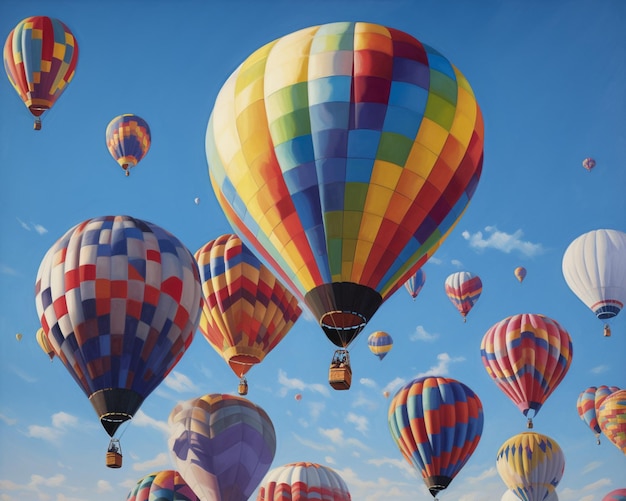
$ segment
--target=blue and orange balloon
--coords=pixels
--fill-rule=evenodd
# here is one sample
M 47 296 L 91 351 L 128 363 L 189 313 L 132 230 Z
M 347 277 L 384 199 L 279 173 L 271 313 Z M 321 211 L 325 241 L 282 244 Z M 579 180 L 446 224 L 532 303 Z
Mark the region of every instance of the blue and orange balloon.
M 192 490 L 176 470 L 164 470 L 149 474 L 141 478 L 130 492 L 126 500 L 127 501 L 202 501 Z
M 41 127 L 41 117 L 47 110 L 51 109 L 73 79 L 78 59 L 78 44 L 71 30 L 60 20 L 44 16 L 31 16 L 21 21 L 9 34 L 6 40 L 3 53 L 4 65 L 9 81 L 35 119 L 34 129 L 38 131 Z
M 425 284 L 426 276 L 425 272 L 420 268 L 416 273 L 411 276 L 404 284 L 406 289 L 409 293 L 411 297 L 415 300 L 417 296 Z
M 393 340 L 391 336 L 387 333 L 382 331 L 376 331 L 368 336 L 368 345 L 371 352 L 375 355 L 381 360 L 389 353 L 393 346 Z
M 605 398 L 620 388 L 613 386 L 609 387 L 604 385 L 599 387 L 590 387 L 581 392 L 577 400 L 577 410 L 579 417 L 583 420 L 596 436 L 597 442 L 600 445 L 600 436 L 602 432 L 597 420 L 597 409 Z
M 462 315 L 464 322 L 466 321 L 466 317 L 478 300 L 482 292 L 482 282 L 479 276 L 467 271 L 463 271 L 454 273 L 448 276 L 445 282 L 445 292 L 452 303 Z
M 525 268 L 521 266 L 515 268 L 514 273 L 515 276 L 520 283 L 524 280 L 527 274 L 527 272 L 526 268 Z
M 482 403 L 476 394 L 464 384 L 451 378 L 437 377 L 422 377 L 409 382 L 395 394 L 389 406 L 388 421 L 390 432 L 405 459 L 420 472 L 426 485 L 433 497 L 439 492 L 447 487 L 467 462 L 480 441 L 484 421 Z
M 126 176 L 129 176 L 131 168 L 135 167 L 144 157 L 148 152 L 151 145 L 151 131 L 146 121 L 137 115 L 131 114 L 124 114 L 113 118 L 108 125 L 105 132 L 107 148 L 112 156 L 124 171 Z
M 622 488 L 611 491 L 602 498 L 602 501 L 626 501 L 626 488 Z
M 269 43 L 257 50 L 230 76 L 218 94 L 206 132 L 206 151 L 212 187 L 229 221 L 244 241 L 270 266 L 313 313 L 329 340 L 341 349 L 347 347 L 363 329 L 381 305 L 421 267 L 448 236 L 464 212 L 478 185 L 483 163 L 483 119 L 471 87 L 459 70 L 437 51 L 404 32 L 377 24 L 360 22 L 339 22 L 305 28 Z

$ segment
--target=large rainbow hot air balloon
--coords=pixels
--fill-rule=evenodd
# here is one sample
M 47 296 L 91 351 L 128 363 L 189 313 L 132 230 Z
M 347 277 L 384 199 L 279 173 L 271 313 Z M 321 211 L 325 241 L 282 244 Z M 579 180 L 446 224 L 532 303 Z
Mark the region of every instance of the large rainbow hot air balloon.
M 464 212 L 477 187 L 483 164 L 483 119 L 468 80 L 442 55 L 405 32 L 376 24 L 360 22 L 339 22 L 304 28 L 267 44 L 248 57 L 225 82 L 217 97 L 206 132 L 206 151 L 212 185 L 222 209 L 240 237 L 269 264 L 314 314 L 327 337 L 340 349 L 347 348 L 383 303 L 421 267 L 448 236 Z
M 549 498 L 554 492 L 563 475 L 565 464 L 564 455 L 559 445 L 551 437 L 534 432 L 524 432 L 507 439 L 496 454 L 496 465 L 498 473 L 508 488 L 514 492 L 520 500 L 529 501 L 543 501 Z
M 78 60 L 78 44 L 70 29 L 60 20 L 44 16 L 32 16 L 24 19 L 10 32 L 5 42 L 3 56 L 5 69 L 10 82 L 30 112 L 35 118 L 35 130 L 41 129 L 41 116 L 54 105 L 73 78 Z
M 421 290 L 425 284 L 426 276 L 425 272 L 420 268 L 417 272 L 410 276 L 404 285 L 411 297 L 415 300 Z
M 393 346 L 393 340 L 391 336 L 387 333 L 382 331 L 377 331 L 369 335 L 368 340 L 368 345 L 371 352 L 375 355 L 381 360 L 389 353 Z
M 338 473 L 331 468 L 316 463 L 304 462 L 294 462 L 271 470 L 264 479 L 260 487 L 256 501 L 351 501 L 351 496 L 347 485 Z
M 408 383 L 396 393 L 390 404 L 388 414 L 388 422 L 391 434 L 405 459 L 420 472 L 428 489 L 434 498 L 441 490 L 446 488 L 467 462 L 479 443 L 483 427 L 483 411 L 481 401 L 471 389 L 462 383 L 451 378 L 437 377 L 422 377 Z
M 54 352 L 89 399 L 107 433 L 112 437 L 123 422 L 132 418 L 144 400 L 160 383 L 174 367 L 192 342 L 200 314 L 201 288 L 196 261 L 191 253 L 175 236 L 154 224 L 127 216 L 105 216 L 87 220 L 71 228 L 48 250 L 39 267 L 35 290 L 37 311 L 47 340 Z
M 187 483 L 202 501 L 247 501 L 270 468 L 276 449 L 276 436 L 272 422 L 264 410 L 243 397 L 221 394 L 209 394 L 201 397 L 178 403 L 170 413 L 168 421 L 170 427 L 169 446 L 178 471 Z
M 602 432 L 598 423 L 596 410 L 605 398 L 620 388 L 613 386 L 609 387 L 604 385 L 599 387 L 592 386 L 581 392 L 577 400 L 577 410 L 580 417 L 595 434 L 598 444 L 600 444 L 600 436 Z
M 192 490 L 176 470 L 161 470 L 142 477 L 128 495 L 126 501 L 202 501 Z
M 614 392 L 605 398 L 597 409 L 597 417 L 598 423 L 604 435 L 619 449 L 626 455 L 626 390 L 619 390 Z
M 497 385 L 528 419 L 528 427 L 532 429 L 532 418 L 529 414 L 532 409 L 534 417 L 565 376 L 571 364 L 573 352 L 572 342 L 568 332 L 557 322 L 543 315 L 533 314 L 519 314 L 505 318 L 491 327 L 482 338 L 480 349 L 482 362 L 490 377 Z
M 597 229 L 581 235 L 569 244 L 563 256 L 562 269 L 566 283 L 575 295 L 595 314 L 598 319 L 605 321 L 604 336 L 611 336 L 609 320 L 619 314 L 626 301 L 626 233 L 610 229 Z
M 465 323 L 467 315 L 476 303 L 482 292 L 482 282 L 479 276 L 467 271 L 463 271 L 454 273 L 448 276 L 445 282 L 445 292 L 452 303 L 461 314 Z
M 245 246 L 237 235 L 226 234 L 208 242 L 195 253 L 199 268 L 203 294 L 203 317 L 200 323 L 200 329 L 207 341 L 221 355 L 241 381 L 241 394 L 245 393 L 247 386 L 244 376 L 252 366 L 262 362 L 267 354 L 272 351 L 290 330 L 301 314 L 297 298 L 291 294 L 269 269 Z
M 112 119 L 106 129 L 105 134 L 107 147 L 111 155 L 122 168 L 128 177 L 130 173 L 130 169 L 136 166 L 144 157 L 147 153 L 151 145 L 151 131 L 146 121 L 137 115 L 131 114 L 123 114 Z

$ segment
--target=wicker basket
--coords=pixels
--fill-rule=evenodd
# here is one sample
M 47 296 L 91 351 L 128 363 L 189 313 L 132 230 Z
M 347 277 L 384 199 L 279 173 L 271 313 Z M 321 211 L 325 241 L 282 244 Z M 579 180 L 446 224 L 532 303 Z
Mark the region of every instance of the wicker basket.
M 343 367 L 331 367 L 329 370 L 329 384 L 336 390 L 346 390 L 350 388 L 351 384 L 352 376 L 352 372 L 350 366 L 345 366 Z
M 122 465 L 122 455 L 116 452 L 112 452 L 110 451 L 106 453 L 106 466 L 110 468 L 120 468 Z

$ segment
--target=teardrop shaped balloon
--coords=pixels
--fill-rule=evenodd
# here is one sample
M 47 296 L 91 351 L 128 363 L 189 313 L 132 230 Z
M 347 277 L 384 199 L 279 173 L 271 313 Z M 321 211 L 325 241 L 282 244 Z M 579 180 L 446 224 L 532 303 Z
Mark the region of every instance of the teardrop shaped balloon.
M 524 280 L 527 274 L 527 272 L 526 268 L 520 266 L 515 268 L 514 273 L 515 276 L 520 283 Z
M 36 340 L 38 344 L 44 353 L 52 360 L 54 359 L 55 355 L 54 350 L 49 342 L 44 330 L 41 328 L 39 328 L 36 333 Z
M 579 416 L 587 425 L 592 431 L 596 437 L 598 445 L 600 441 L 601 430 L 597 420 L 596 409 L 596 404 L 598 408 L 603 400 L 612 393 L 620 388 L 604 386 L 598 387 L 593 386 L 586 389 L 580 393 L 577 402 L 577 409 Z
M 602 498 L 602 501 L 626 501 L 626 488 L 622 488 L 611 491 Z
M 562 270 L 566 283 L 575 295 L 601 320 L 607 321 L 619 314 L 626 301 L 626 233 L 610 229 L 600 229 L 588 232 L 578 237 L 567 247 L 562 260 Z M 610 335 L 610 330 L 605 330 L 605 336 Z
M 586 157 L 582 162 L 583 167 L 588 171 L 590 171 L 596 166 L 596 162 L 593 158 L 589 157 Z
M 20 342 L 22 339 L 23 335 L 20 333 L 16 333 L 16 335 L 15 336 L 17 341 Z
M 572 342 L 569 334 L 558 322 L 543 315 L 533 314 L 519 314 L 505 318 L 491 327 L 482 338 L 480 349 L 482 362 L 489 375 L 499 388 L 518 408 L 528 419 L 528 427 L 532 427 L 530 411 L 536 416 L 542 406 L 558 386 L 567 373 L 571 364 L 573 352 Z
M 89 399 L 107 433 L 112 437 L 122 422 L 132 418 L 146 397 L 155 389 L 174 367 L 192 342 L 200 314 L 201 289 L 196 261 L 188 249 L 173 235 L 157 225 L 128 216 L 105 216 L 87 220 L 71 228 L 48 250 L 39 267 L 35 290 L 37 311 L 47 339 L 57 356 Z
M 303 501 L 351 501 L 351 495 L 345 482 L 337 472 L 329 467 L 315 463 L 303 462 L 294 462 L 271 470 L 264 479 L 260 487 L 256 501 L 290 501 L 294 500 Z
M 426 276 L 425 272 L 420 268 L 416 273 L 410 276 L 408 280 L 404 284 L 406 289 L 409 293 L 411 297 L 415 300 L 417 296 L 425 284 Z
M 448 276 L 445 282 L 445 292 L 452 303 L 461 314 L 465 322 L 467 315 L 476 303 L 482 292 L 482 281 L 478 276 L 470 272 L 463 271 L 454 273 Z
M 276 436 L 273 424 L 266 412 L 259 406 L 242 397 L 223 394 L 209 394 L 201 397 L 178 403 L 170 413 L 168 421 L 170 432 L 168 443 L 178 471 L 187 483 L 202 501 L 216 500 L 247 501 L 270 468 L 276 449 Z
M 146 121 L 137 115 L 131 114 L 123 114 L 112 119 L 108 125 L 105 132 L 107 148 L 112 156 L 128 176 L 131 168 L 135 167 L 144 157 L 148 152 L 151 145 L 151 131 Z
M 371 352 L 375 355 L 381 360 L 389 353 L 393 346 L 393 340 L 391 336 L 387 333 L 382 331 L 376 331 L 368 336 L 368 345 Z
M 141 478 L 130 492 L 127 497 L 126 501 L 202 501 L 192 490 L 176 470 L 164 470 L 149 474 Z
M 605 398 L 597 410 L 597 415 L 598 423 L 604 435 L 619 449 L 626 455 L 626 390 L 618 390 Z
M 428 260 L 454 228 L 476 190 L 483 164 L 483 119 L 469 82 L 444 56 L 407 33 L 376 24 L 360 22 L 337 22 L 302 29 L 269 43 L 257 50 L 237 68 L 220 90 L 209 120 L 206 136 L 206 150 L 211 182 L 219 203 L 239 236 L 282 277 L 284 283 L 310 308 L 328 338 L 338 347 L 346 348 L 367 324 L 383 302 Z
M 395 394 L 389 406 L 388 421 L 390 432 L 405 459 L 420 472 L 426 485 L 434 498 L 439 492 L 447 487 L 467 462 L 479 443 L 483 428 L 483 410 L 481 401 L 471 389 L 462 383 L 451 378 L 429 376 L 416 379 L 408 383 Z
M 203 320 L 200 324 L 201 331 L 208 342 L 224 359 L 238 377 L 242 377 L 255 365 L 261 363 L 287 334 L 299 317 L 302 311 L 297 300 L 265 265 L 245 246 L 237 235 L 227 234 L 212 240 L 200 248 L 195 254 L 199 267 L 203 296 Z
M 508 439 L 499 449 L 496 456 L 496 465 L 498 473 L 508 488 L 514 492 L 522 501 L 543 501 L 553 494 L 563 475 L 565 464 L 565 457 L 558 443 L 548 436 L 533 432 L 523 432 Z
M 24 19 L 10 32 L 6 40 L 3 53 L 4 65 L 9 81 L 35 119 L 35 130 L 41 129 L 41 116 L 54 105 L 73 79 L 78 59 L 78 44 L 71 30 L 60 20 L 44 16 L 32 16 Z

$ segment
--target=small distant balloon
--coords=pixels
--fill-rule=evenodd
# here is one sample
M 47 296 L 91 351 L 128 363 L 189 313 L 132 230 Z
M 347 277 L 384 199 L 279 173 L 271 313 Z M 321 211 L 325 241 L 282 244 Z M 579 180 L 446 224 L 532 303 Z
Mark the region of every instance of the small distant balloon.
M 383 391 L 383 396 L 386 398 L 388 398 L 390 394 L 390 392 L 388 391 Z
M 297 402 L 298 401 L 302 400 L 302 394 L 298 393 L 294 396 L 294 398 Z
M 127 177 L 130 173 L 130 169 L 134 167 L 144 158 L 151 146 L 151 131 L 146 121 L 137 115 L 131 114 L 123 114 L 112 119 L 108 125 L 105 132 L 107 148 L 112 156 L 124 171 Z
M 515 276 L 521 284 L 525 278 L 527 273 L 527 271 L 525 268 L 520 266 L 520 267 L 515 268 L 514 272 Z
M 16 339 L 18 342 L 21 341 L 21 340 L 23 336 L 21 333 L 17 333 L 16 335 Z
M 194 198 L 194 203 L 197 205 L 199 205 L 200 201 L 200 199 L 201 198 L 198 197 Z
M 590 171 L 596 166 L 596 162 L 593 158 L 589 157 L 587 158 L 585 158 L 582 163 L 583 167 L 588 171 Z

